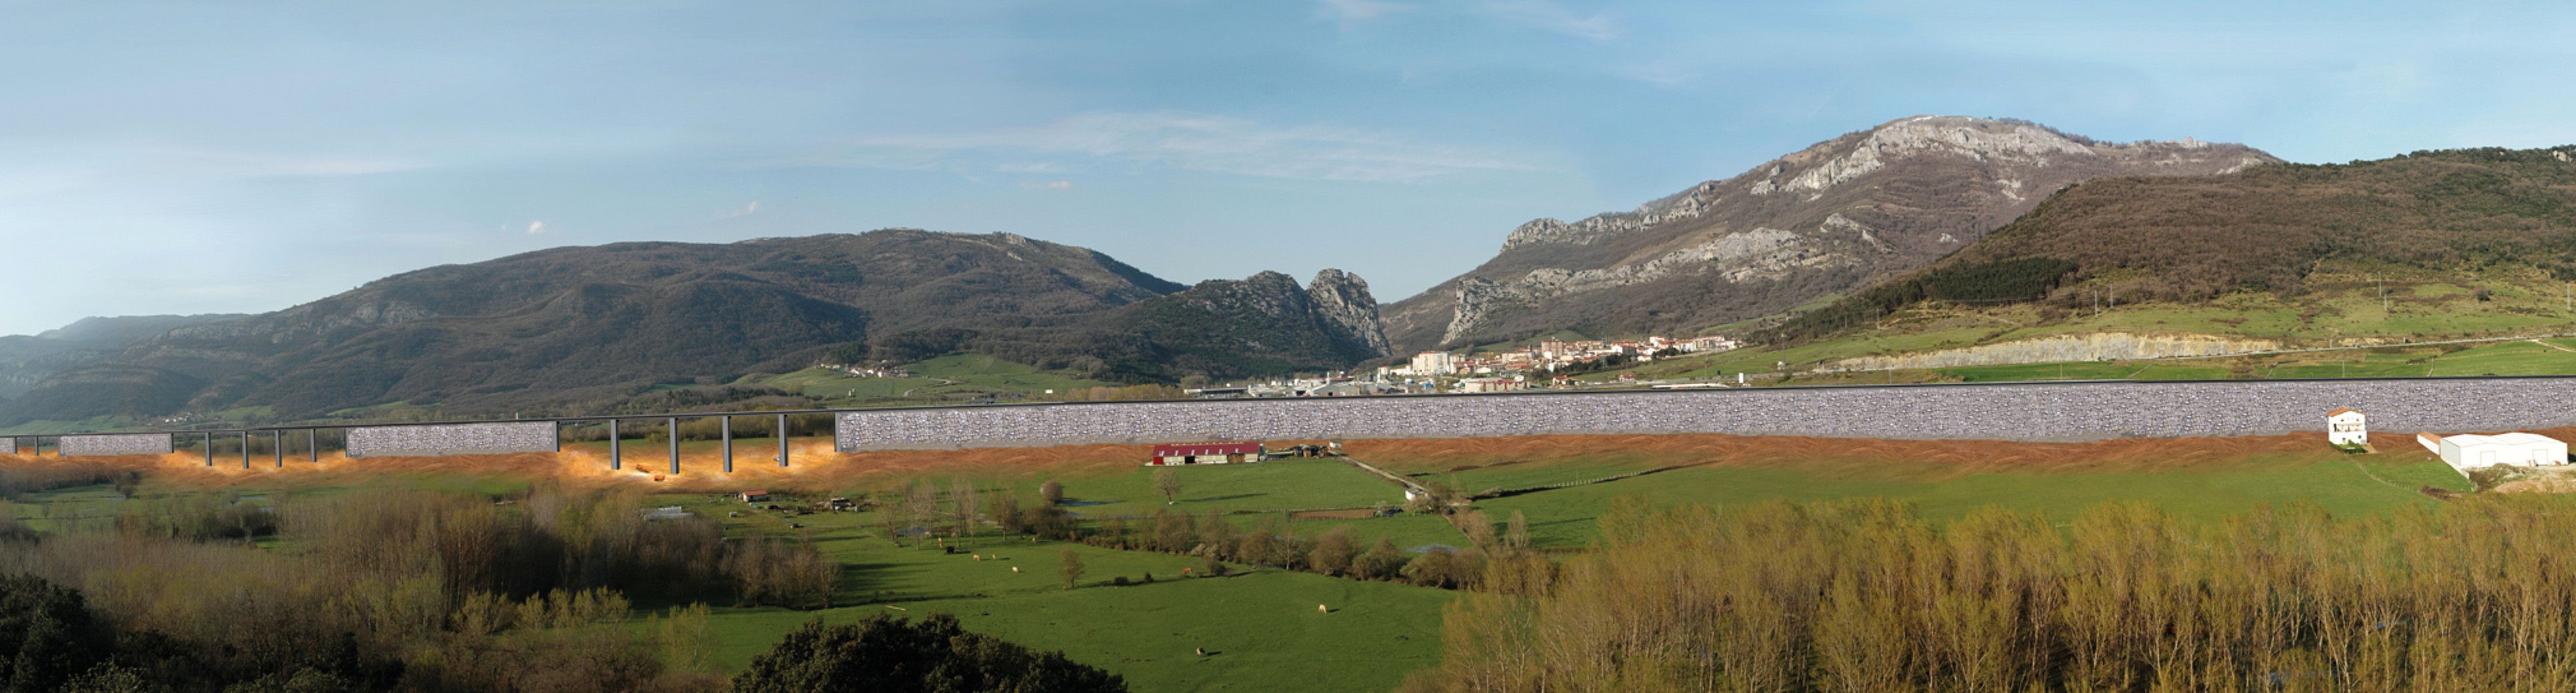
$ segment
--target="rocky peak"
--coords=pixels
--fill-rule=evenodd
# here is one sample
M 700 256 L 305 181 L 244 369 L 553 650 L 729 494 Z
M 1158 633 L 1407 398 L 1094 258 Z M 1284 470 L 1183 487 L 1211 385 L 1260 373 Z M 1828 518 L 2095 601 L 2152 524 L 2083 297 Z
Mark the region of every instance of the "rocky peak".
M 1328 268 L 1319 272 L 1310 284 L 1307 290 L 1316 317 L 1326 330 L 1337 338 L 1364 347 L 1373 358 L 1391 353 L 1389 342 L 1384 333 L 1377 302 L 1370 293 L 1366 281 L 1354 274 Z
M 1551 218 L 1542 218 L 1528 222 L 1517 228 L 1507 237 L 1502 249 L 1508 251 L 1521 247 L 1548 244 L 1591 244 L 1631 231 L 1666 222 L 1698 216 L 1717 200 L 1722 182 L 1709 180 L 1684 191 L 1640 206 L 1633 211 L 1604 213 L 1570 224 Z
M 1538 218 L 1511 231 L 1496 258 L 1450 282 L 1388 307 L 1382 317 L 1398 351 L 1482 339 L 1506 339 L 1567 329 L 1587 331 L 1686 330 L 1770 314 L 1941 257 L 2021 214 L 2064 185 L 2104 176 L 2223 174 L 2277 160 L 2248 147 L 2191 140 L 2121 143 L 2099 141 L 2022 120 L 1916 115 L 1828 139 L 1722 180 L 1702 182 L 1628 211 L 1599 214 L 1573 222 Z

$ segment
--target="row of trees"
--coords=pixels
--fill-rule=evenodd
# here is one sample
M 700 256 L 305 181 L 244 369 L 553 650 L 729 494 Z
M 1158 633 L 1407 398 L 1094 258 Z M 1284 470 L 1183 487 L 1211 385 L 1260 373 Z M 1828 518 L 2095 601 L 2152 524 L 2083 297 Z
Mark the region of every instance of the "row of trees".
M 1492 565 L 1511 563 L 1505 570 L 1518 575 L 1546 562 L 1528 553 L 1530 535 L 1526 518 L 1516 510 L 1500 528 L 1482 512 L 1469 510 L 1446 515 L 1467 539 L 1467 547 L 1434 546 L 1410 555 L 1383 536 L 1371 545 L 1363 545 L 1350 525 L 1339 525 L 1312 537 L 1292 532 L 1279 514 L 1265 515 L 1247 527 L 1216 511 L 1195 514 L 1163 508 L 1146 517 L 1117 516 L 1086 525 L 1062 508 L 1062 486 L 1048 481 L 1034 503 L 1025 503 L 1015 494 L 1000 494 L 990 504 L 989 515 L 1004 530 L 1122 550 L 1145 550 L 1206 558 L 1206 573 L 1222 575 L 1226 562 L 1368 580 L 1385 580 L 1445 588 L 1473 588 L 1483 583 Z M 967 508 L 970 504 L 937 505 L 926 484 L 915 483 L 905 494 L 903 517 L 950 517 L 924 508 Z M 1178 494 L 1177 478 L 1160 469 L 1157 480 L 1167 495 Z M 972 517 L 959 515 L 955 526 L 972 526 Z M 955 488 L 973 488 L 961 480 Z
M 2138 502 L 2094 506 L 2062 526 L 2039 514 L 1987 509 L 1937 528 L 1903 504 L 1882 501 L 1669 508 L 1623 503 L 1601 519 L 1600 548 L 1545 576 L 1455 601 L 1446 615 L 1444 664 L 1407 685 L 1415 691 L 1761 691 L 2576 690 L 2576 571 L 2567 570 L 2576 534 L 2552 529 L 2576 521 L 2576 499 L 2508 496 L 2339 519 L 2312 504 L 2262 509 L 2214 523 L 2181 520 Z

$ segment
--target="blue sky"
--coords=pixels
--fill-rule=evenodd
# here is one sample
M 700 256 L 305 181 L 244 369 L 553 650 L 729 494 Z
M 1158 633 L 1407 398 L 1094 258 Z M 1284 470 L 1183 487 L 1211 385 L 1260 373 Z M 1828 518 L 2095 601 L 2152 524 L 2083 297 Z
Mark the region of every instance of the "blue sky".
M 0 2 L 0 252 L 9 262 L 0 334 L 37 332 L 89 315 L 268 311 L 319 298 L 391 273 L 557 246 L 636 240 L 722 241 L 903 226 L 967 232 L 1005 231 L 1098 249 L 1177 282 L 1339 266 L 1360 273 L 1390 303 L 1478 264 L 1522 221 L 1624 209 L 1845 132 L 1922 112 L 2027 118 L 2097 138 L 2242 141 L 2295 161 L 2344 161 L 2432 148 L 2576 143 L 2576 11 L 2547 3 L 1574 2 L 1570 0 L 1369 0 L 1086 2 L 155 3 Z

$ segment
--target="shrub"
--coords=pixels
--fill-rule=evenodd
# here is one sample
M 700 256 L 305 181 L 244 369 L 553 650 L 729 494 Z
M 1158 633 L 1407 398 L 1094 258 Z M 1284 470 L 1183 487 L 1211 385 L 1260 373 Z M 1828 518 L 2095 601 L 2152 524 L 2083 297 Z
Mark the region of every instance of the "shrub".
M 736 693 L 825 693 L 895 691 L 1012 691 L 1026 693 L 1114 693 L 1128 690 L 1119 676 L 1071 661 L 1058 652 L 1038 652 L 1019 645 L 964 630 L 953 616 L 935 613 L 915 623 L 873 613 L 858 623 L 830 626 L 814 621 L 792 632 L 732 680 Z

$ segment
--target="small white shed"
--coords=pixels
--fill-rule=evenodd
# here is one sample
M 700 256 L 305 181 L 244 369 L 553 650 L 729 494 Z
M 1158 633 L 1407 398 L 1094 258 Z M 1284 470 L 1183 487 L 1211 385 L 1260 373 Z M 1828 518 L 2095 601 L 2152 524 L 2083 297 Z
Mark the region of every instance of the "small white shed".
M 2460 470 L 2478 469 L 2498 465 L 2537 466 L 2555 466 L 2568 464 L 2568 445 L 2562 441 L 2531 433 L 2514 432 L 2492 435 L 2419 436 L 2419 440 L 2434 448 L 2445 462 Z
M 2330 444 L 2339 446 L 2346 445 L 2368 445 L 2368 440 L 2365 415 L 2361 412 L 2348 408 L 2339 408 L 2328 413 L 2326 418 Z

